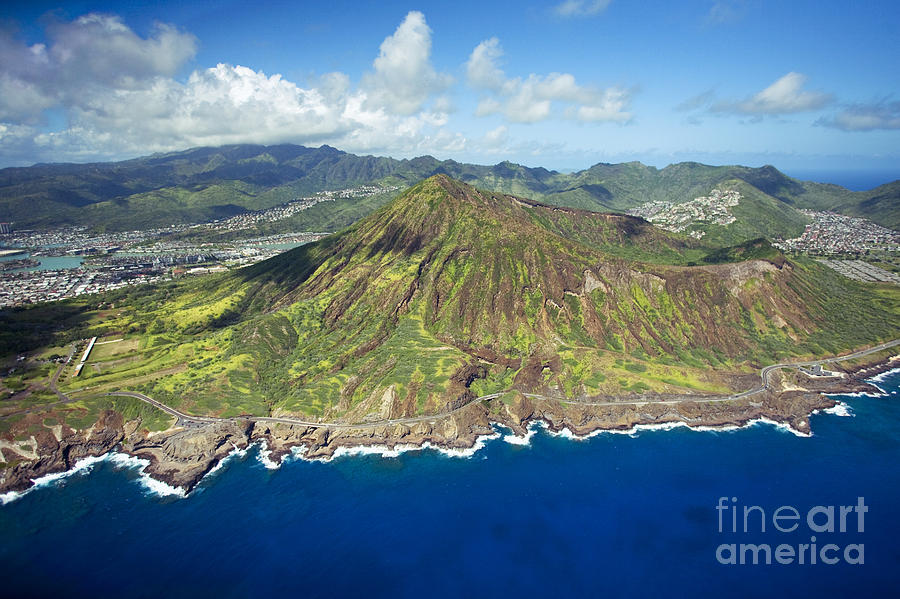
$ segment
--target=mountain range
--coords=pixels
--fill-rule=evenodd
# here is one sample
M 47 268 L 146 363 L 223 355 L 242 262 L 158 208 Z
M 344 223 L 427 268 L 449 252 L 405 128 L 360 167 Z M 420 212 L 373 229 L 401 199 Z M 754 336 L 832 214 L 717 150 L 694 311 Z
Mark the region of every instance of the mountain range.
M 838 186 L 792 179 L 771 166 L 757 168 L 679 163 L 660 169 L 635 162 L 620 164 L 598 164 L 581 172 L 565 173 L 504 162 L 487 167 L 425 156 L 408 160 L 350 154 L 328 147 L 234 145 L 155 155 L 121 162 L 86 164 L 47 164 L 0 170 L 0 220 L 14 222 L 18 228 L 78 225 L 119 230 L 199 222 L 272 207 L 311 193 L 374 183 L 405 187 L 439 173 L 487 190 L 532 198 L 547 204 L 603 212 L 624 212 L 650 202 L 678 203 L 708 195 L 713 189 L 734 190 L 741 194 L 741 203 L 734 209 L 735 223 L 727 226 L 712 225 L 704 229 L 710 239 L 724 246 L 758 237 L 794 236 L 800 233 L 808 220 L 798 209 L 832 210 L 852 216 L 863 216 L 887 227 L 900 228 L 900 180 L 867 191 L 853 192 Z M 361 200 L 345 199 L 326 206 L 315 206 L 282 225 L 293 230 L 336 231 L 392 200 L 393 194 L 384 194 Z

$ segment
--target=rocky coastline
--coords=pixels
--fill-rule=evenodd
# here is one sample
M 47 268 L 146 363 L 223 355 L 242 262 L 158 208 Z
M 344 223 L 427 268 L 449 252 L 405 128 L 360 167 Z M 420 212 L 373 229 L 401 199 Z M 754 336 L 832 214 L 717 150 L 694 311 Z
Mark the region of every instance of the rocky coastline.
M 809 415 L 833 407 L 838 403 L 824 394 L 877 393 L 881 392 L 865 380 L 900 366 L 900 355 L 885 361 L 853 369 L 834 368 L 839 377 L 804 377 L 802 386 L 785 380 L 780 372 L 774 379 L 773 389 L 740 400 L 712 401 L 705 399 L 666 402 L 652 396 L 639 403 L 624 397 L 622 405 L 592 405 L 569 400 L 565 402 L 527 397 L 520 392 L 506 398 L 473 403 L 448 415 L 410 424 L 365 424 L 336 427 L 318 427 L 243 419 L 180 426 L 151 434 L 142 429 L 140 420 L 124 421 L 121 414 L 108 410 L 87 430 L 72 430 L 67 427 L 41 428 L 14 455 L 8 442 L 0 450 L 19 459 L 0 473 L 0 494 L 26 491 L 38 477 L 71 470 L 79 460 L 116 451 L 147 461 L 143 473 L 168 485 L 189 492 L 232 451 L 245 449 L 254 444 L 264 444 L 269 462 L 276 465 L 300 447 L 304 459 L 329 459 L 339 452 L 374 446 L 390 451 L 428 446 L 461 453 L 474 447 L 485 436 L 496 435 L 496 426 L 508 428 L 515 435 L 524 438 L 530 425 L 539 421 L 552 433 L 567 433 L 580 438 L 599 431 L 630 431 L 639 426 L 687 426 L 695 428 L 724 429 L 742 427 L 759 420 L 777 423 L 802 436 L 810 435 Z

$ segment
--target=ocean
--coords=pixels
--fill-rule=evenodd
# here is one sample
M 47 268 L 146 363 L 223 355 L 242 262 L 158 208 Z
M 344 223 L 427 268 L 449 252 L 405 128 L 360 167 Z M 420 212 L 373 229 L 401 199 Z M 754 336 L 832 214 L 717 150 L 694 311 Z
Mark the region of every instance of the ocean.
M 196 597 L 463 597 L 482 596 L 551 597 L 574 593 L 585 596 L 754 596 L 794 594 L 823 597 L 888 595 L 900 589 L 900 467 L 900 372 L 878 379 L 886 397 L 837 397 L 847 404 L 844 416 L 822 413 L 812 416 L 813 435 L 806 439 L 766 423 L 728 432 L 699 432 L 681 428 L 624 435 L 604 433 L 579 441 L 538 430 L 524 446 L 495 437 L 468 458 L 450 457 L 429 449 L 392 456 L 344 456 L 325 463 L 295 459 L 276 469 L 266 468 L 256 447 L 232 457 L 186 498 L 159 495 L 142 484 L 139 469 L 125 460 L 102 460 L 0 507 L 0 594 L 7 597 L 55 596 Z M 778 546 L 816 545 L 817 563 L 785 563 L 720 563 L 731 543 Z M 795 532 L 776 531 L 772 517 L 780 507 L 800 513 Z M 751 506 L 747 533 L 732 506 Z M 837 524 L 840 506 L 847 506 L 844 533 Z M 786 530 L 791 520 L 776 520 Z M 768 519 L 762 531 L 760 512 Z
M 867 191 L 877 187 L 900 179 L 900 170 L 896 169 L 864 170 L 841 170 L 833 169 L 784 169 L 783 173 L 800 180 L 836 184 L 853 191 Z

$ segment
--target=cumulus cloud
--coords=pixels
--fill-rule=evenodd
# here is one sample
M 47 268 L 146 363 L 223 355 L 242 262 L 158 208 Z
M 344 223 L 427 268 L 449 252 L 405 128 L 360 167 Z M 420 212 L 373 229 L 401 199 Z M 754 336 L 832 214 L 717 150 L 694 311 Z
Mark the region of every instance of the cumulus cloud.
M 498 65 L 503 53 L 498 40 L 496 37 L 480 42 L 472 52 L 466 64 L 468 83 L 474 87 L 496 91 L 500 91 L 504 87 L 505 75 Z
M 25 45 L 8 32 L 0 32 L 0 155 L 7 162 L 24 162 L 36 159 L 75 160 L 116 157 L 196 146 L 235 143 L 329 143 L 354 151 L 397 153 L 453 151 L 465 146 L 465 137 L 444 131 L 451 102 L 440 94 L 450 83 L 449 76 L 437 73 L 430 63 L 431 33 L 421 12 L 410 12 L 394 33 L 385 39 L 371 69 L 355 89 L 346 73 L 329 73 L 303 85 L 240 65 L 221 64 L 192 72 L 181 81 L 174 76 L 197 51 L 194 36 L 160 24 L 148 38 L 140 38 L 117 17 L 90 14 L 69 23 L 56 23 L 47 29 L 48 44 Z M 40 127 L 47 110 L 63 111 L 69 126 L 58 131 L 43 131 Z
M 832 117 L 820 119 L 817 124 L 846 131 L 900 130 L 900 102 L 896 101 L 892 102 L 883 101 L 869 104 L 851 104 Z
M 498 64 L 504 54 L 497 38 L 491 38 L 482 42 L 472 51 L 466 65 L 468 85 L 485 92 L 476 110 L 476 116 L 483 116 L 500 113 L 510 122 L 532 123 L 548 119 L 554 115 L 554 104 L 564 104 L 565 108 L 559 112 L 560 116 L 586 122 L 628 122 L 632 116 L 627 110 L 630 103 L 631 93 L 623 88 L 596 89 L 579 85 L 572 74 L 564 73 L 552 73 L 544 76 L 531 74 L 526 78 L 508 78 Z
M 176 145 L 214 145 L 244 141 L 286 141 L 292 138 L 307 141 L 344 132 L 350 126 L 342 117 L 341 99 L 346 82 L 340 73 L 327 77 L 322 89 L 303 89 L 277 75 L 269 76 L 246 67 L 220 64 L 216 67 L 192 73 L 185 84 L 163 78 L 157 79 L 153 86 L 139 90 L 120 90 L 95 97 L 91 109 L 75 111 L 75 121 L 93 129 L 127 132 L 127 137 L 158 145 L 165 145 L 174 139 Z
M 807 78 L 804 74 L 790 72 L 777 80 L 765 89 L 742 101 L 721 101 L 713 104 L 711 108 L 713 112 L 742 114 L 758 116 L 777 115 L 796 113 L 818 110 L 832 102 L 832 96 L 821 92 L 803 90 Z
M 612 0 L 566 0 L 554 7 L 554 12 L 560 16 L 565 17 L 580 17 L 597 15 L 604 11 L 610 4 Z
M 153 84 L 157 77 L 171 77 L 196 51 L 196 38 L 167 25 L 157 25 L 152 35 L 146 39 L 139 37 L 116 16 L 90 14 L 68 23 L 52 23 L 47 30 L 48 44 L 26 45 L 16 40 L 8 29 L 0 32 L 0 119 L 33 123 L 39 121 L 44 110 L 57 105 L 82 107 L 98 90 L 113 89 L 139 90 Z
M 370 106 L 383 107 L 398 114 L 409 115 L 416 113 L 433 94 L 443 91 L 453 82 L 449 75 L 437 73 L 431 65 L 431 30 L 428 26 L 422 13 L 417 11 L 411 11 L 395 32 L 382 43 L 379 56 L 374 60 L 374 72 L 369 74 L 364 78 L 362 87 L 368 92 Z

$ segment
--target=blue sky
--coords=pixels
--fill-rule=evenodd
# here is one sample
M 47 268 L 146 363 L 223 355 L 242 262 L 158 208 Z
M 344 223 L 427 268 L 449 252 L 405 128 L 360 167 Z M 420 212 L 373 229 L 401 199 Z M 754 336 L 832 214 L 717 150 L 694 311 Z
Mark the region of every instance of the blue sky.
M 558 2 L 385 2 L 368 4 L 338 0 L 327 2 L 12 2 L 0 9 L 0 167 L 46 161 L 79 161 L 117 159 L 196 146 L 239 142 L 329 144 L 350 152 L 409 157 L 425 154 L 483 164 L 506 160 L 557 169 L 583 169 L 595 163 L 637 160 L 659 166 L 688 159 L 715 164 L 773 164 L 789 172 L 870 170 L 900 176 L 900 10 L 896 2 L 771 2 L 760 0 L 657 2 L 570 0 Z

